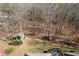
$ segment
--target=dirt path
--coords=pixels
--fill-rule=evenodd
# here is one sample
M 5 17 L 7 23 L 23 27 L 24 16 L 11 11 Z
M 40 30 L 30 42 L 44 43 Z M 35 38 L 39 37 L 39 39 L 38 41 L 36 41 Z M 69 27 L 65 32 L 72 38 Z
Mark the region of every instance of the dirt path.
M 4 51 L 9 48 L 13 48 L 13 51 L 8 55 L 13 56 L 23 56 L 25 52 L 26 53 L 31 53 L 28 51 L 26 51 L 27 45 L 27 43 L 31 42 L 31 40 L 32 42 L 34 38 L 28 37 L 27 37 L 23 40 L 23 44 L 18 46 L 16 46 L 8 45 L 7 42 L 1 41 L 0 39 L 0 55 L 4 56 L 3 55 L 5 56 L 6 54 L 5 55 Z
M 16 46 L 15 50 L 10 54 L 8 55 L 15 56 L 21 56 L 25 54 L 23 53 L 26 53 L 27 41 L 27 40 L 31 39 L 27 37 L 23 40 L 23 44 L 19 46 Z
M 2 40 L 0 40 L 0 55 L 2 56 L 6 54 L 4 52 L 7 48 L 12 47 L 8 45 L 7 42 L 6 42 Z
M 3 41 L 0 40 L 0 56 L 4 54 L 4 52 L 3 52 L 6 47 L 3 42 Z M 4 46 L 4 50 L 3 48 Z

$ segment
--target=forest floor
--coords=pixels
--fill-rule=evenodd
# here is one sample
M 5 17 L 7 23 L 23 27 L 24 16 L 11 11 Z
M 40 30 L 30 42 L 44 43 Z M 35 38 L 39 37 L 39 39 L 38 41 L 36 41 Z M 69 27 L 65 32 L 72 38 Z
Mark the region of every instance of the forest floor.
M 0 40 L 0 55 L 4 56 L 8 54 L 5 53 L 5 51 L 6 49 L 11 48 L 14 50 L 9 54 L 7 55 L 13 56 L 22 56 L 26 53 L 31 53 L 28 51 L 27 50 L 28 43 L 32 42 L 33 40 L 42 41 L 42 40 L 34 38 L 30 36 L 26 36 L 24 40 L 23 39 L 23 44 L 21 45 L 16 46 L 8 45 L 9 44 L 5 41 Z M 70 38 L 67 36 L 60 36 L 63 38 Z

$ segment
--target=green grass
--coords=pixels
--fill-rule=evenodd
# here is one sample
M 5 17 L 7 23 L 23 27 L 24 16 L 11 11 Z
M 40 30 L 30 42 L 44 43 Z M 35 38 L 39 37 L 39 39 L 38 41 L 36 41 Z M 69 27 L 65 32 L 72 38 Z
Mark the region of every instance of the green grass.
M 68 52 L 72 52 L 73 51 L 74 52 L 75 51 L 73 47 L 71 46 L 63 45 L 62 49 L 63 47 L 63 51 Z
M 6 54 L 6 55 L 10 54 L 13 50 L 13 48 L 9 48 L 4 51 Z
M 55 48 L 63 48 L 64 52 L 67 52 L 74 51 L 73 47 L 71 46 L 64 45 L 60 44 L 57 44 L 53 42 L 48 42 L 46 43 L 42 42 L 34 41 L 30 44 L 29 44 L 27 48 L 26 49 L 26 50 L 31 52 L 34 53 L 42 53 L 44 51 Z
M 25 49 L 33 53 L 40 53 L 46 50 L 53 48 L 59 48 L 60 46 L 61 45 L 50 42 L 46 43 L 42 42 L 37 42 L 39 41 L 35 42 L 37 41 L 30 43 L 32 44 L 27 45 L 29 46 Z

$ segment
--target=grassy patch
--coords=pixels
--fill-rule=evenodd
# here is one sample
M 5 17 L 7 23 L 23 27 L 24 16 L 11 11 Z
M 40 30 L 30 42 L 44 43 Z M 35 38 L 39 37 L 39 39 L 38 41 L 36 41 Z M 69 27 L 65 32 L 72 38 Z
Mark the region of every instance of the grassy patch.
M 46 42 L 48 43 L 42 42 L 34 41 L 30 44 L 29 44 L 27 48 L 26 49 L 26 50 L 31 52 L 34 53 L 42 53 L 44 51 L 49 50 L 55 48 L 62 48 L 64 52 L 69 52 L 74 51 L 73 47 L 71 46 L 64 45 L 60 44 L 57 44 L 53 42 Z
M 11 53 L 13 50 L 13 48 L 9 48 L 5 50 L 5 52 L 7 55 Z
M 30 44 L 28 46 L 26 50 L 27 50 L 33 53 L 40 53 L 46 50 L 53 48 L 59 48 L 60 46 L 61 45 L 50 42 L 47 43 L 43 42 L 37 42 L 39 41 L 35 42 L 37 41 L 33 42 Z
M 63 45 L 62 49 L 63 49 L 64 52 L 74 52 L 75 51 L 73 47 L 71 46 Z
M 7 44 L 12 45 L 16 45 L 14 46 L 19 45 L 23 44 L 23 43 L 20 36 L 15 36 L 17 37 L 11 37 L 9 40 L 11 41 Z

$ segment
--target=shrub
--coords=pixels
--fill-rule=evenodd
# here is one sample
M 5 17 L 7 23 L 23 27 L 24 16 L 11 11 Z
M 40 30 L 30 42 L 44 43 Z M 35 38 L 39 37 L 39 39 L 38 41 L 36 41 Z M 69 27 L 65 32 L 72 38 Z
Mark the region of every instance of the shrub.
M 19 36 L 15 36 L 17 37 L 13 37 L 11 38 L 9 43 L 7 44 L 12 45 L 20 45 L 24 43 L 21 41 L 21 37 Z
M 21 41 L 14 41 L 7 44 L 12 45 L 20 45 L 24 43 Z
M 21 40 L 21 37 L 19 36 L 14 37 L 10 38 L 11 41 L 20 40 Z
M 19 36 L 15 37 L 19 40 L 22 38 Z

